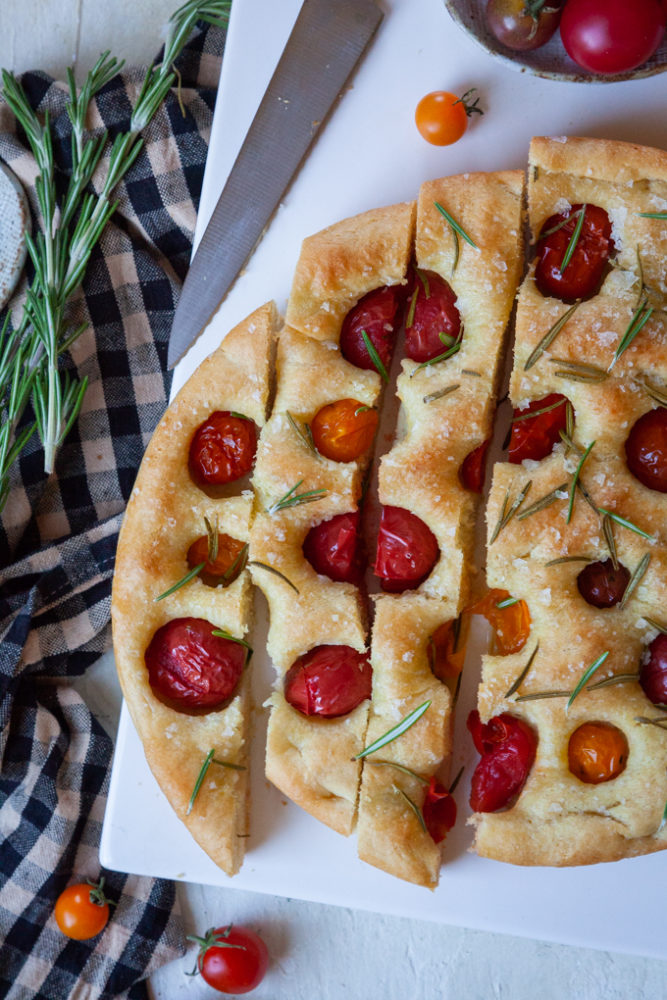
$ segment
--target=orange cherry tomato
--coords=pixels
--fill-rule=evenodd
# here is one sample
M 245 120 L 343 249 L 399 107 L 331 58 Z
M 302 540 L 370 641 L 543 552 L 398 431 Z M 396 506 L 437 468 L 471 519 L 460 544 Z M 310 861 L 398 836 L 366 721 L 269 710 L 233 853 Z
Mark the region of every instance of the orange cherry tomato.
M 207 535 L 200 536 L 190 546 L 187 553 L 187 561 L 191 570 L 204 562 L 204 566 L 199 575 L 200 579 L 209 586 L 229 585 L 239 576 L 244 567 L 245 561 L 242 555 L 243 551 L 247 547 L 245 543 L 226 534 L 218 533 L 218 541 L 217 554 L 214 560 L 209 560 L 209 539 Z
M 467 100 L 475 88 L 473 88 L 460 97 L 447 91 L 437 91 L 427 94 L 419 101 L 415 113 L 415 120 L 417 128 L 424 139 L 433 145 L 444 146 L 457 142 L 466 131 L 469 117 L 474 113 L 483 114 L 482 108 L 477 107 L 478 98 L 471 102 Z
M 318 411 L 311 424 L 311 430 L 315 447 L 324 457 L 341 462 L 349 462 L 358 458 L 371 447 L 378 423 L 377 411 L 368 407 L 356 400 L 347 398 L 339 400 L 325 406 Z
M 464 613 L 457 619 L 448 620 L 438 627 L 429 640 L 428 649 L 429 665 L 434 675 L 449 686 L 450 682 L 456 682 L 462 671 L 464 663 L 470 623 L 470 617 Z
M 91 881 L 71 885 L 62 892 L 56 901 L 54 914 L 59 929 L 68 937 L 75 940 L 86 940 L 96 936 L 102 931 L 108 922 L 110 902 L 104 894 L 104 877 L 97 884 Z
M 622 731 L 612 724 L 602 721 L 586 722 L 571 734 L 568 746 L 568 763 L 570 771 L 584 783 L 596 784 L 608 781 L 618 776 L 625 769 L 628 755 L 628 742 Z
M 497 655 L 506 655 L 520 651 L 526 643 L 530 631 L 531 619 L 526 601 L 521 600 L 503 607 L 497 607 L 511 599 L 510 595 L 507 591 L 499 589 L 493 589 L 467 610 L 467 614 L 477 614 L 485 617 L 494 630 L 495 636 L 493 652 Z

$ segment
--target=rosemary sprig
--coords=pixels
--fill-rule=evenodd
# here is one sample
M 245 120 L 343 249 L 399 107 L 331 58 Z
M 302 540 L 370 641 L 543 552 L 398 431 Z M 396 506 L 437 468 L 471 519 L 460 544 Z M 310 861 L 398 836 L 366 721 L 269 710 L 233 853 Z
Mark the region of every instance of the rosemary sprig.
M 297 436 L 308 450 L 319 457 L 319 453 L 315 446 L 311 429 L 309 424 L 300 424 L 293 416 L 290 411 L 286 411 L 286 415 L 289 423 Z
M 194 567 L 173 585 L 153 600 L 158 602 L 166 598 L 183 587 L 198 575 L 207 563 L 202 562 Z
M 631 575 L 619 605 L 620 610 L 625 608 L 632 594 L 647 571 L 651 558 L 651 553 L 646 553 L 643 557 Z
M 510 698 L 519 688 L 526 677 L 531 667 L 539 648 L 539 641 L 538 641 L 526 665 L 520 673 L 506 693 L 505 698 Z
M 641 217 L 662 220 L 667 220 L 667 212 L 641 212 L 636 214 Z
M 573 255 L 579 240 L 583 226 L 587 205 L 583 204 L 581 208 L 575 213 L 578 216 L 576 224 L 566 250 L 563 260 L 559 269 L 562 274 L 566 269 Z
M 211 748 L 206 755 L 193 789 L 185 815 L 190 815 L 193 807 L 211 763 L 214 763 L 227 768 L 235 770 L 246 770 L 245 766 L 215 759 L 215 748 Z
M 581 457 L 573 475 L 573 478 L 570 486 L 569 497 L 568 510 L 566 519 L 566 523 L 570 523 L 573 514 L 576 491 L 582 469 L 585 462 L 596 442 L 592 441 L 588 446 Z
M 591 364 L 576 362 L 565 359 L 550 358 L 550 364 L 565 366 L 554 372 L 554 376 L 568 380 L 591 384 L 602 382 L 608 378 L 608 372 L 598 367 Z
M 566 499 L 558 496 L 558 494 L 566 491 L 569 483 L 565 482 L 558 486 L 548 494 L 536 501 L 517 515 L 517 520 L 522 520 L 544 509 L 560 499 Z
M 362 759 L 399 737 L 421 718 L 431 705 L 431 700 L 429 699 L 409 713 L 396 725 L 355 756 L 355 759 Z
M 559 318 L 539 342 L 526 361 L 524 365 L 524 371 L 528 371 L 548 348 L 561 330 L 572 316 L 580 304 L 578 300 L 564 313 Z
M 615 685 L 620 683 L 637 682 L 639 677 L 638 673 L 628 673 L 626 674 L 620 674 L 609 677 L 595 683 L 587 686 L 587 691 L 594 691 L 606 687 Z
M 407 803 L 415 815 L 422 829 L 426 833 L 428 833 L 425 821 L 421 811 L 416 804 L 401 788 L 394 784 L 393 787 L 394 791 L 400 795 Z
M 392 761 L 384 760 L 378 760 L 368 759 L 365 764 L 376 766 L 385 766 L 393 768 L 411 777 L 421 783 L 427 785 L 429 784 L 429 780 L 418 774 L 413 770 L 404 765 Z
M 44 451 L 44 471 L 52 472 L 57 452 L 79 413 L 87 383 L 59 370 L 60 357 L 87 327 L 85 323 L 71 330 L 66 309 L 83 277 L 95 245 L 116 208 L 112 193 L 134 162 L 144 144 L 139 134 L 155 113 L 176 77 L 171 68 L 199 17 L 219 24 L 227 19 L 231 0 L 190 0 L 172 15 L 162 63 L 148 71 L 127 133 L 119 133 L 111 144 L 106 176 L 98 193 L 90 192 L 91 178 L 100 164 L 108 140 L 105 131 L 92 136 L 84 130 L 91 100 L 123 65 L 106 52 L 100 57 L 77 94 L 72 70 L 67 73 L 69 92 L 64 106 L 71 124 L 72 165 L 67 184 L 61 189 L 57 184 L 49 114 L 41 122 L 15 76 L 3 70 L 3 91 L 6 102 L 25 133 L 38 167 L 35 190 L 41 216 L 41 232 L 26 239 L 34 273 L 20 318 L 9 336 L 10 348 L 3 360 L 11 359 L 12 375 L 4 386 L 0 377 L 1 432 L 0 437 L 0 510 L 8 494 L 8 471 L 31 435 L 32 425 L 15 437 L 16 429 L 31 398 L 35 416 L 35 423 Z
M 480 249 L 477 245 L 463 228 L 439 202 L 435 202 L 435 207 L 446 220 L 451 230 L 454 243 L 454 258 L 452 266 L 452 274 L 454 274 L 458 265 L 460 255 L 459 236 L 461 236 L 469 245 L 475 249 Z
M 606 651 L 598 657 L 584 673 L 570 695 L 566 708 L 567 712 L 576 698 L 596 671 L 606 660 L 609 655 L 609 651 Z
M 655 309 L 649 305 L 646 297 L 644 296 L 632 316 L 630 322 L 623 335 L 617 347 L 612 360 L 607 371 L 611 371 L 616 363 L 622 355 L 630 346 L 636 337 L 641 331 L 650 318 Z
M 286 584 L 298 594 L 301 593 L 294 583 L 278 570 L 268 564 L 258 561 L 253 561 L 248 562 L 248 565 L 264 569 L 283 580 Z
M 509 489 L 507 490 L 500 516 L 489 542 L 489 545 L 493 544 L 501 532 L 511 520 L 522 504 L 526 497 L 532 485 L 532 480 L 529 480 L 524 486 L 510 506 L 509 503 Z
M 613 520 L 605 513 L 602 519 L 602 527 L 612 563 L 614 571 L 618 570 L 619 564 L 613 530 Z
M 617 514 L 599 506 L 598 511 L 600 514 L 608 516 L 612 521 L 651 541 L 655 541 L 655 537 L 641 529 L 628 520 Z
M 524 413 L 521 413 L 517 416 L 513 417 L 511 423 L 513 424 L 537 417 L 558 408 L 568 401 L 564 398 L 545 407 L 535 410 L 528 410 Z
M 268 515 L 302 504 L 319 500 L 323 498 L 327 493 L 327 489 L 317 489 L 306 491 L 301 494 L 296 494 L 296 490 L 302 485 L 303 479 L 297 482 L 293 487 L 278 500 L 273 503 L 267 510 Z
M 460 384 L 455 384 L 446 387 L 438 391 L 428 394 L 423 397 L 423 403 L 427 404 L 431 402 L 444 397 L 460 388 Z
M 636 380 L 639 385 L 643 388 L 647 395 L 661 406 L 663 407 L 667 407 L 667 392 L 660 390 L 645 379 L 641 380 Z
M 364 343 L 373 364 L 384 382 L 388 382 L 389 380 L 388 373 L 376 349 L 366 331 L 362 330 L 361 332 Z

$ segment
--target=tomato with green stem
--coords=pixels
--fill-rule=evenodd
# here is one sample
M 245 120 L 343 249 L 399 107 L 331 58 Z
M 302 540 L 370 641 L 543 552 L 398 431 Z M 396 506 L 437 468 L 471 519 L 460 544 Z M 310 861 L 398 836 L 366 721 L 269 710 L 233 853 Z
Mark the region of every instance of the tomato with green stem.
M 489 30 L 502 45 L 514 51 L 532 51 L 546 44 L 557 30 L 561 14 L 562 0 L 488 0 L 486 11 L 486 23 Z
M 108 922 L 111 906 L 116 904 L 104 894 L 104 876 L 96 883 L 90 880 L 69 886 L 61 893 L 56 901 L 54 915 L 59 929 L 68 937 L 75 940 L 87 940 L 98 935 L 104 928 Z
M 471 88 L 460 97 L 453 93 L 444 91 L 435 91 L 426 95 L 419 101 L 415 113 L 415 120 L 418 130 L 424 139 L 433 145 L 444 146 L 457 142 L 464 134 L 468 125 L 468 119 L 474 114 L 483 115 L 483 111 L 478 105 L 479 98 L 470 99 L 476 88 Z
M 188 939 L 199 945 L 197 964 L 191 975 L 201 974 L 206 983 L 214 989 L 222 993 L 237 995 L 249 992 L 257 987 L 265 976 L 269 963 L 268 949 L 262 938 L 252 930 L 231 924 L 224 927 L 210 928 L 203 937 L 188 934 Z

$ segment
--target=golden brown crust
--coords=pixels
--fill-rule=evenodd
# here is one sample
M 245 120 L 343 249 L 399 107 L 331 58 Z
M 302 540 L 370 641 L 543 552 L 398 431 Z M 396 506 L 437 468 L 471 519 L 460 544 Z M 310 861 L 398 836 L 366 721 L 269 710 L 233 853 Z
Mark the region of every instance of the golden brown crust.
M 337 223 L 304 240 L 296 269 L 286 313 L 286 324 L 316 339 L 338 343 L 343 320 L 352 307 L 367 293 L 384 285 L 404 284 L 412 252 L 414 232 L 415 204 L 411 202 L 368 211 Z
M 516 328 L 515 362 L 510 389 L 513 404 L 519 407 L 554 391 L 566 394 L 574 408 L 576 454 L 560 444 L 540 463 L 497 464 L 487 510 L 489 583 L 527 601 L 533 623 L 523 652 L 504 657 L 485 656 L 478 704 L 483 721 L 506 710 L 530 722 L 538 737 L 537 759 L 516 802 L 508 811 L 473 816 L 478 853 L 518 864 L 566 865 L 587 864 L 638 855 L 667 847 L 667 833 L 660 829 L 667 792 L 665 761 L 667 736 L 660 728 L 636 720 L 657 715 L 635 679 L 579 693 L 567 711 L 568 695 L 534 700 L 533 695 L 556 691 L 572 692 L 584 673 L 604 652 L 609 654 L 589 684 L 622 674 L 636 674 L 646 646 L 656 634 L 647 619 L 660 620 L 667 596 L 667 496 L 640 484 L 627 469 L 624 446 L 629 429 L 641 415 L 656 406 L 642 384 L 664 385 L 666 369 L 664 319 L 656 313 L 615 365 L 611 365 L 618 344 L 636 308 L 642 273 L 664 277 L 663 223 L 636 219 L 639 211 L 656 211 L 656 198 L 666 196 L 667 153 L 601 141 L 537 139 L 531 144 L 530 223 L 536 235 L 547 217 L 574 203 L 594 203 L 606 209 L 612 218 L 619 266 L 609 272 L 597 296 L 580 304 L 551 345 L 531 364 L 529 358 L 554 321 L 569 308 L 556 299 L 543 297 L 535 286 L 532 266 L 520 292 Z M 578 490 L 568 523 L 569 496 L 580 455 L 591 442 L 596 442 L 578 476 L 595 506 L 623 517 L 651 538 L 616 524 L 612 527 L 619 562 L 632 573 L 648 555 L 648 568 L 623 606 L 597 610 L 582 597 L 576 579 L 586 563 L 610 558 L 601 518 Z M 584 721 L 607 721 L 621 729 L 629 743 L 626 769 L 614 779 L 595 785 L 582 782 L 569 771 L 567 750 L 570 734 Z M 530 480 L 532 484 L 524 504 L 495 540 L 491 540 L 507 497 L 512 501 Z M 595 381 L 579 381 L 566 363 L 595 365 Z M 524 681 L 509 699 L 506 695 L 537 647 L 537 652 Z M 521 513 L 543 497 L 555 497 L 549 505 L 523 518 Z M 637 244 L 641 245 L 641 273 L 637 259 Z
M 207 753 L 214 747 L 217 758 L 246 768 L 249 708 L 247 676 L 243 678 L 229 705 L 205 714 L 182 713 L 166 706 L 153 695 L 144 661 L 144 653 L 157 628 L 178 617 L 203 618 L 241 639 L 251 627 L 251 575 L 245 570 L 228 588 L 209 588 L 198 577 L 161 601 L 154 600 L 188 572 L 185 554 L 190 543 L 205 532 L 205 517 L 221 531 L 248 543 L 253 505 L 251 494 L 215 500 L 208 497 L 192 482 L 188 470 L 188 448 L 195 429 L 214 409 L 236 409 L 263 425 L 269 385 L 269 356 L 276 320 L 274 304 L 267 304 L 230 332 L 220 347 L 199 368 L 166 411 L 147 448 L 127 510 L 119 542 L 113 588 L 112 611 L 115 656 L 122 689 L 145 750 L 147 761 L 170 803 L 200 845 L 226 873 L 234 874 L 242 863 L 247 825 L 247 772 L 211 765 L 189 816 L 188 803 Z

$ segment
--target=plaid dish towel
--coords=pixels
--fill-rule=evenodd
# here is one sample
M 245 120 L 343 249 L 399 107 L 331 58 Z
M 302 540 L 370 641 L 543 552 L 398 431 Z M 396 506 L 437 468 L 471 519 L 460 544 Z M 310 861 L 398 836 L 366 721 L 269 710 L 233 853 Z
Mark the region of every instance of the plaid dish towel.
M 138 1000 L 149 996 L 143 980 L 151 971 L 184 953 L 184 936 L 171 882 L 99 871 L 98 847 L 109 781 L 112 741 L 68 680 L 86 670 L 110 645 L 110 593 L 116 543 L 122 516 L 145 446 L 166 406 L 170 381 L 166 368 L 167 343 L 179 288 L 188 266 L 225 34 L 221 28 L 198 29 L 178 61 L 182 94 L 171 93 L 144 133 L 145 147 L 116 194 L 120 205 L 92 258 L 72 315 L 72 326 L 86 321 L 89 329 L 76 341 L 66 362 L 90 380 L 81 413 L 58 458 L 54 475 L 44 478 L 41 451 L 35 434 L 14 471 L 10 496 L 0 519 L 0 994 L 14 1000 L 88 1000 L 121 996 Z M 52 914 L 57 896 L 68 884 L 105 875 L 107 894 L 118 903 L 103 934 L 87 942 L 70 941 L 58 931 Z M 55 131 L 55 156 L 65 174 L 70 166 L 70 123 L 64 111 L 65 88 L 41 73 L 28 73 L 21 80 L 35 110 L 48 111 Z M 29 195 L 36 232 L 35 164 L 24 136 L 0 98 L 0 156 L 21 179 Z M 127 128 L 142 73 L 128 72 L 114 78 L 95 98 L 96 123 L 114 131 Z

